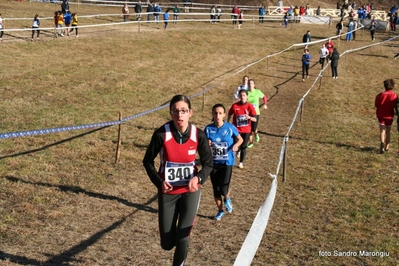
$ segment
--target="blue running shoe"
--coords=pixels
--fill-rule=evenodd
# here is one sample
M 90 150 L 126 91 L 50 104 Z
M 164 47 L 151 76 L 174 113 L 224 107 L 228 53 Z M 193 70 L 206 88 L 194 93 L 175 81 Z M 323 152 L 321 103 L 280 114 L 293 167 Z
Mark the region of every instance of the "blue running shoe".
M 217 216 L 214 216 L 214 220 L 216 220 L 220 221 L 223 216 L 224 216 L 224 212 L 221 210 L 222 211 L 217 211 L 219 212 L 215 215 Z
M 232 212 L 233 208 L 232 203 L 230 198 L 229 198 L 224 201 L 224 202 L 226 209 L 227 212 L 230 213 Z

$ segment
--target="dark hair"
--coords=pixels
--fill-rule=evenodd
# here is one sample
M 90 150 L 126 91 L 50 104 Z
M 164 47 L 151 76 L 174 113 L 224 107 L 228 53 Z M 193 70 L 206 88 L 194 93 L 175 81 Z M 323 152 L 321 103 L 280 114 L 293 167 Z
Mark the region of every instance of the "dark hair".
M 223 108 L 224 112 L 225 113 L 226 113 L 226 109 L 224 105 L 220 103 L 216 104 L 212 107 L 212 114 L 213 112 L 216 108 Z M 214 119 L 213 116 L 211 122 L 214 122 Z
M 394 80 L 392 79 L 386 79 L 388 80 L 384 80 L 384 82 L 383 82 L 385 90 L 392 90 L 394 88 L 395 84 Z
M 248 91 L 244 89 L 241 89 L 238 94 L 239 95 L 241 95 L 242 92 L 245 92 L 246 95 L 248 95 Z
M 188 108 L 191 109 L 191 103 L 188 97 L 187 97 L 183 95 L 175 95 L 171 100 L 169 105 L 170 111 L 172 110 L 172 106 L 176 103 L 180 101 L 186 102 L 188 104 Z
M 214 109 L 221 107 L 219 108 L 223 108 L 224 112 L 226 112 L 226 109 L 224 105 L 220 103 L 217 104 L 216 104 L 212 107 L 212 111 L 216 110 Z

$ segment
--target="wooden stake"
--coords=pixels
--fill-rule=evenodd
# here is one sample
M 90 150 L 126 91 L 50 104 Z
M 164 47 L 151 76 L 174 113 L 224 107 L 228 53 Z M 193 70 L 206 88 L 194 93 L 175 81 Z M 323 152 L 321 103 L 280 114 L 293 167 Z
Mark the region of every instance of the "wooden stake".
M 122 123 L 120 123 L 118 127 L 118 138 L 116 151 L 115 164 L 119 163 L 120 159 L 120 155 L 121 151 L 120 153 L 121 141 L 121 135 Z M 123 120 L 122 119 L 122 114 L 121 112 L 117 112 L 119 113 L 119 121 Z
M 287 161 L 287 145 L 288 141 L 287 140 L 287 136 L 285 139 L 285 145 L 283 159 L 283 180 L 281 181 L 286 182 L 286 177 Z

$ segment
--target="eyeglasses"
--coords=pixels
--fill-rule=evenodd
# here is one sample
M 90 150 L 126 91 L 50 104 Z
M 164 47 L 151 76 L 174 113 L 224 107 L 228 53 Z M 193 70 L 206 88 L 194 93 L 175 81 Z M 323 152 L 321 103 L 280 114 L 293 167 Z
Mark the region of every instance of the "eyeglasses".
M 186 114 L 191 110 L 187 109 L 183 109 L 181 110 L 177 109 L 173 109 L 175 110 L 171 110 L 170 113 L 173 114 Z

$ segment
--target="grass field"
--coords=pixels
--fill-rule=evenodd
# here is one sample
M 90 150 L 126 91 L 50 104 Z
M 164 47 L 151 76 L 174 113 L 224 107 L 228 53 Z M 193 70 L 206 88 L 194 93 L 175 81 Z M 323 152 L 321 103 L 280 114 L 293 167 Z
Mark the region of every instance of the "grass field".
M 314 40 L 334 36 L 334 27 L 296 24 L 286 30 L 277 22 L 262 24 L 245 22 L 241 30 L 226 22 L 214 25 L 205 22 L 173 23 L 165 32 L 161 23 L 144 24 L 133 24 L 81 29 L 79 38 L 67 37 L 54 39 L 50 31 L 44 33 L 40 41 L 30 42 L 30 31 L 4 36 L 2 43 L 0 85 L 2 98 L 1 133 L 85 124 L 118 120 L 118 111 L 125 117 L 165 104 L 176 93 L 190 95 L 212 87 L 206 94 L 204 112 L 202 96 L 193 98 L 194 114 L 192 121 L 201 128 L 211 122 L 211 105 L 220 102 L 230 107 L 233 93 L 245 74 L 255 79 L 257 85 L 269 98 L 268 109 L 262 113 L 260 125 L 261 141 L 250 150 L 243 169 L 234 169 L 231 190 L 235 211 L 218 222 L 209 219 L 216 213 L 210 181 L 204 185 L 198 217 L 192 236 L 186 265 L 232 265 L 249 230 L 260 205 L 264 202 L 270 187 L 269 173 L 275 173 L 282 142 L 302 96 L 309 89 L 319 73 L 320 67 L 317 63 L 319 44 L 309 47 L 313 60 L 309 80 L 301 82 L 301 48 L 259 62 L 239 73 L 247 65 L 301 41 L 303 34 L 310 28 Z M 392 150 L 384 155 L 378 154 L 378 126 L 375 117 L 374 98 L 383 88 L 383 79 L 392 78 L 398 83 L 398 76 L 393 57 L 398 51 L 398 40 L 347 54 L 339 62 L 339 80 L 331 79 L 329 68 L 315 85 L 305 100 L 302 121 L 297 120 L 290 134 L 287 151 L 287 180 L 283 184 L 280 171 L 277 195 L 267 228 L 252 265 L 398 265 L 399 252 L 398 147 L 396 125 L 392 133 Z M 157 217 L 156 190 L 146 175 L 141 162 L 153 131 L 169 119 L 167 110 L 161 110 L 127 122 L 122 125 L 121 161 L 114 164 L 118 127 L 73 131 L 28 137 L 0 140 L 0 260 L 2 265 L 171 265 L 172 252 L 163 251 L 159 245 Z M 0 8 L 3 17 L 32 17 L 37 12 L 43 17 L 52 17 L 54 5 L 30 2 L 26 3 L 2 2 Z M 369 32 L 360 30 L 354 42 L 334 41 L 340 53 L 370 44 Z M 120 8 L 97 7 L 81 5 L 76 8 L 79 15 L 118 13 Z M 116 16 L 80 20 L 81 25 L 117 21 Z M 376 36 L 378 43 L 395 35 L 379 31 Z M 387 256 L 361 256 L 359 251 L 382 252 Z M 31 21 L 27 20 L 16 26 L 29 29 Z M 339 256 L 349 251 L 357 252 L 356 256 Z

